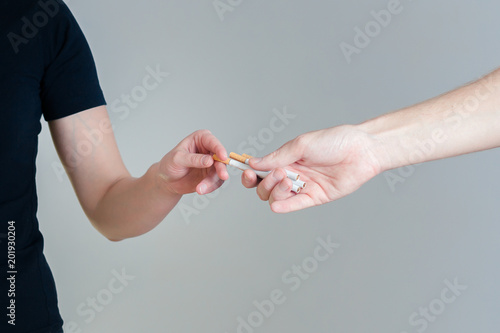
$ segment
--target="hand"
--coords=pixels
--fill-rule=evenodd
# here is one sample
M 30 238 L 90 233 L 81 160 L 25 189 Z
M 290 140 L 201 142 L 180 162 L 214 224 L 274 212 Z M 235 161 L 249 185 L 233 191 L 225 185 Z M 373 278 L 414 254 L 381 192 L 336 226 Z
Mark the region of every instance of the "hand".
M 214 153 L 224 159 L 227 158 L 227 152 L 218 139 L 207 130 L 200 130 L 193 133 L 180 142 L 175 148 L 163 157 L 159 164 L 160 177 L 164 180 L 164 186 L 171 192 L 179 195 L 195 192 L 199 194 L 206 194 L 218 189 L 229 176 L 225 165 L 221 163 L 214 163 L 212 156 Z
M 376 141 L 370 136 L 352 126 L 341 126 L 303 134 L 288 142 L 274 152 L 262 158 L 252 158 L 249 163 L 256 170 L 275 170 L 258 184 L 257 193 L 262 200 L 268 200 L 273 211 L 279 213 L 284 213 L 302 209 L 336 200 L 353 192 L 370 179 L 381 172 L 381 164 L 375 151 L 378 147 Z M 298 195 L 291 192 L 292 182 L 286 176 L 285 171 L 280 167 L 285 167 L 289 170 L 300 174 L 302 180 L 308 184 Z M 254 172 L 247 170 L 242 176 L 242 182 L 245 187 L 255 187 L 258 181 Z

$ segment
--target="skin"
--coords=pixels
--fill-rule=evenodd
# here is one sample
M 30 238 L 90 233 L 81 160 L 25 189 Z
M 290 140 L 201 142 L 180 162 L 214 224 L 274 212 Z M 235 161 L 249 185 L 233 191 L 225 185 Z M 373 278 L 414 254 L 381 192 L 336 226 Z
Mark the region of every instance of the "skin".
M 273 212 L 286 213 L 299 210 L 333 201 L 352 193 L 369 180 L 382 172 L 399 167 L 500 147 L 500 70 L 497 70 L 475 82 L 425 102 L 384 115 L 357 125 L 344 125 L 303 134 L 286 143 L 282 147 L 263 158 L 252 158 L 249 164 L 256 170 L 275 170 L 263 180 L 259 182 L 254 172 L 247 170 L 242 174 L 242 184 L 248 188 L 257 187 L 257 194 L 263 200 L 268 201 Z M 286 167 L 292 171 L 298 172 L 303 180 L 307 182 L 307 187 L 297 195 L 290 191 L 292 185 L 282 168 Z
M 222 185 L 223 181 L 229 178 L 224 164 L 215 163 L 211 157 L 215 153 L 223 158 L 227 158 L 227 152 L 218 139 L 207 130 L 196 131 L 184 139 L 158 162 L 152 165 L 142 177 L 136 178 L 131 176 L 124 164 L 118 150 L 106 108 L 102 106 L 49 122 L 49 126 L 56 149 L 70 179 L 83 210 L 95 228 L 110 240 L 117 241 L 141 235 L 156 227 L 175 206 L 184 194 L 195 192 L 202 194 L 210 193 Z M 90 153 L 81 147 L 87 147 L 92 142 Z

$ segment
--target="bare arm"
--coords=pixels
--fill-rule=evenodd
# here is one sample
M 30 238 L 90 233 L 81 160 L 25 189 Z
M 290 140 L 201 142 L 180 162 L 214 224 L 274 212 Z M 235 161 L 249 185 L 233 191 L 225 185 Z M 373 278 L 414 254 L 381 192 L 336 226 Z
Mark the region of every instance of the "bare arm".
M 268 170 L 286 166 L 301 174 L 303 179 L 307 181 L 308 187 L 297 195 L 290 193 L 291 183 L 286 177 L 282 169 L 277 169 L 257 186 L 257 193 L 262 200 L 269 200 L 272 211 L 284 213 L 326 203 L 340 198 L 354 191 L 367 181 L 383 171 L 399 167 L 488 149 L 500 146 L 500 70 L 496 70 L 480 80 L 420 104 L 378 117 L 358 125 L 345 125 L 304 134 L 288 142 L 276 151 L 261 159 L 252 159 L 249 164 L 257 170 Z M 258 184 L 255 174 L 246 170 L 242 177 L 242 183 L 247 187 L 254 187 Z
M 374 140 L 379 143 L 381 166 L 383 170 L 479 151 L 500 146 L 500 69 L 475 82 L 430 100 L 402 110 L 375 118 L 357 126 L 359 130 L 372 135 Z
M 183 140 L 159 162 L 152 165 L 141 178 L 132 178 L 123 163 L 117 147 L 105 106 L 78 113 L 64 118 L 49 122 L 50 128 L 54 143 L 84 211 L 96 229 L 109 239 L 115 241 L 144 234 L 157 226 L 173 208 L 184 194 L 196 191 L 200 194 L 205 194 L 217 189 L 228 176 L 224 167 L 221 163 L 214 164 L 210 154 L 215 153 L 225 156 L 227 152 L 217 139 L 208 131 L 197 131 Z

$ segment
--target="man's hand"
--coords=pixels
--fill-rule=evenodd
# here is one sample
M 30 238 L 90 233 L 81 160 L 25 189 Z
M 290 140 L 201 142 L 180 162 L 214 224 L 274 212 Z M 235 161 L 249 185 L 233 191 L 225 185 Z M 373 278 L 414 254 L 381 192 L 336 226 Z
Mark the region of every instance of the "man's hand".
M 220 187 L 223 183 L 229 177 L 224 164 L 220 163 L 214 163 L 212 156 L 214 153 L 224 159 L 227 159 L 227 152 L 218 139 L 207 130 L 200 130 L 193 133 L 180 142 L 177 146 L 164 156 L 159 164 L 160 177 L 164 180 L 166 189 L 175 194 L 185 194 L 195 192 L 202 194 L 210 193 Z
M 250 165 L 256 170 L 268 170 L 286 166 L 302 175 L 302 180 L 307 181 L 307 187 L 297 195 L 290 193 L 291 183 L 285 176 L 284 170 L 276 169 L 257 186 L 259 198 L 269 201 L 274 212 L 289 212 L 324 203 L 338 199 L 354 191 L 371 178 L 383 171 L 405 166 L 493 148 L 500 147 L 500 69 L 475 82 L 425 102 L 391 113 L 386 114 L 355 126 L 341 126 L 304 134 L 289 142 L 276 151 L 261 159 L 250 159 Z M 256 174 L 246 170 L 241 181 L 247 187 L 253 187 L 257 185 Z M 471 108 L 471 99 L 475 104 Z
M 381 172 L 381 165 L 374 152 L 375 142 L 370 136 L 363 132 L 356 130 L 354 126 L 341 126 L 303 134 L 288 142 L 274 152 L 262 158 L 254 158 L 250 160 L 250 165 L 257 170 L 275 170 L 258 184 L 257 193 L 262 200 L 268 200 L 273 211 L 279 213 L 286 213 L 333 201 L 353 192 L 370 179 Z M 290 192 L 292 184 L 281 167 L 284 167 L 301 175 L 301 180 L 307 182 L 307 187 L 298 194 Z M 242 182 L 245 187 L 255 187 L 258 182 L 254 172 L 247 170 L 242 176 Z

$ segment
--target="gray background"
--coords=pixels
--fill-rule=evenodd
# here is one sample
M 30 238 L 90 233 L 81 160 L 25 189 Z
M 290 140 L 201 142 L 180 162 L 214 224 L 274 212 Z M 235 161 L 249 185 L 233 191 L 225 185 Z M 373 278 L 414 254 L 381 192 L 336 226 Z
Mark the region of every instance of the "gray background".
M 500 271 L 497 264 L 500 248 L 498 151 L 489 151 L 417 166 L 410 175 L 392 189 L 382 174 L 351 195 L 337 202 L 287 215 L 275 215 L 252 191 L 242 188 L 237 172 L 217 197 L 201 203 L 195 195 L 184 196 L 182 203 L 199 213 L 186 218 L 177 207 L 155 230 L 143 236 L 118 243 L 109 242 L 91 227 L 80 207 L 66 176 L 59 178 L 52 167 L 58 160 L 45 123 L 38 157 L 39 219 L 46 241 L 46 255 L 56 278 L 62 314 L 67 323 L 71 322 L 82 332 L 237 332 L 237 316 L 246 318 L 256 309 L 252 302 L 267 299 L 274 288 L 282 290 L 287 300 L 253 332 L 418 332 L 408 321 L 413 312 L 439 298 L 447 279 L 469 287 L 426 328 L 427 332 L 493 332 L 499 327 Z M 275 108 L 293 113 L 296 117 L 258 152 L 262 156 L 302 132 L 347 123 L 356 123 L 451 90 L 495 69 L 500 64 L 500 2 L 492 1 L 443 0 L 438 2 L 402 0 L 403 10 L 348 64 L 339 46 L 342 41 L 353 44 L 355 26 L 362 28 L 373 19 L 369 12 L 386 8 L 389 1 L 244 1 L 220 20 L 211 1 L 121 1 L 75 0 L 68 2 L 92 48 L 109 105 L 141 84 L 149 66 L 171 74 L 125 117 L 115 109 L 110 109 L 119 146 L 126 164 L 133 176 L 140 176 L 190 132 L 206 127 L 219 137 L 229 151 L 238 151 L 239 144 L 268 127 Z M 313 254 L 318 239 L 330 237 L 341 246 L 293 293 L 281 277 L 285 272 Z M 103 292 L 113 278 L 113 269 L 136 277 L 89 322 L 77 310 L 81 304 Z

